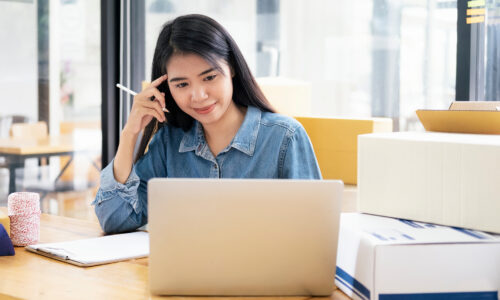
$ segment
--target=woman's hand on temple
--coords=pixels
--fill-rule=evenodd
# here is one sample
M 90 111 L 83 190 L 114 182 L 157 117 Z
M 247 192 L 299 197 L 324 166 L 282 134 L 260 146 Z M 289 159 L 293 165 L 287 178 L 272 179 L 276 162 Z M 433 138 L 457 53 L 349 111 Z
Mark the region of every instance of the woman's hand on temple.
M 135 135 L 142 131 L 143 128 L 155 117 L 160 122 L 165 122 L 166 118 L 164 112 L 168 112 L 165 108 L 165 94 L 160 92 L 157 88 L 160 84 L 166 80 L 168 76 L 165 74 L 152 82 L 148 88 L 139 93 L 135 96 L 130 114 L 126 124 L 124 130 L 129 132 Z

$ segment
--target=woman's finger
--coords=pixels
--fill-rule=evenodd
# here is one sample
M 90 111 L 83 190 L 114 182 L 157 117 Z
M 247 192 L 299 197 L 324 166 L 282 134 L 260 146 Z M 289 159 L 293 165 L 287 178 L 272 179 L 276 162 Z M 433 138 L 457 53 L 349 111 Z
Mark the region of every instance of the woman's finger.
M 162 82 L 166 80 L 168 76 L 166 75 L 168 74 L 164 74 L 153 81 L 151 82 L 150 87 L 158 87 Z
M 158 120 L 160 122 L 165 122 L 166 120 L 165 116 L 161 113 L 158 112 L 157 109 L 148 107 L 143 107 L 143 113 L 144 115 L 148 115 L 152 116 Z
M 156 102 L 160 102 L 158 103 L 162 106 L 161 107 L 164 112 L 166 109 L 166 105 L 164 93 L 162 93 L 158 90 L 155 88 L 153 89 L 151 89 L 154 97 L 154 99 L 152 99 Z M 163 110 L 164 109 L 165 107 L 165 110 Z M 167 111 L 168 113 L 168 110 Z
M 159 114 L 164 115 L 164 111 L 160 104 L 158 100 L 154 100 L 156 101 L 145 101 L 143 105 L 148 108 L 151 109 L 155 109 Z
M 167 79 L 168 76 L 165 74 L 152 82 L 147 89 L 145 89 L 142 93 L 146 96 L 151 100 L 153 101 L 158 100 L 162 108 L 163 113 L 164 112 L 170 112 L 166 109 L 165 98 L 165 93 L 160 92 L 157 88 L 163 81 Z
M 165 106 L 165 97 L 158 89 L 154 88 L 152 88 L 151 91 L 153 95 L 154 98 L 150 99 L 156 102 L 159 102 L 162 108 L 166 107 Z

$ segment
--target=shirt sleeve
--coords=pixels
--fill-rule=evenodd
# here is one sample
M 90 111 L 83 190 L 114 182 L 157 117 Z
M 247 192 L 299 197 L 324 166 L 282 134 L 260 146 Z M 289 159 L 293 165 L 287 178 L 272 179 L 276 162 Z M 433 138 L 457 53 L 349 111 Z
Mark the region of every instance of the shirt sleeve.
M 279 178 L 295 179 L 322 179 L 321 173 L 313 148 L 312 144 L 304 128 L 300 124 L 295 130 L 291 131 L 285 136 L 280 155 L 281 169 Z
M 164 161 L 165 149 L 159 138 L 160 134 L 156 133 L 149 146 L 149 151 L 134 165 L 127 181 L 123 184 L 116 181 L 113 170 L 114 160 L 101 171 L 101 183 L 95 199 L 91 205 L 95 205 L 95 211 L 102 228 L 107 233 L 115 233 L 131 231 L 136 229 L 147 223 L 147 183 L 150 178 L 157 177 L 167 177 Z

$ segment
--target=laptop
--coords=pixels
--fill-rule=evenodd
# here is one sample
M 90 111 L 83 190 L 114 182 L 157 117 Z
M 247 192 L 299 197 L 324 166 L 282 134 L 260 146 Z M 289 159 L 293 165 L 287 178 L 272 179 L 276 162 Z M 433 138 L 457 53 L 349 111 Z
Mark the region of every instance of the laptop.
M 342 181 L 328 180 L 219 179 L 181 179 L 155 178 L 148 182 L 148 208 L 149 220 L 148 229 L 150 236 L 149 278 L 151 293 L 155 295 L 228 296 L 327 296 L 332 294 L 334 287 L 340 207 L 343 185 Z

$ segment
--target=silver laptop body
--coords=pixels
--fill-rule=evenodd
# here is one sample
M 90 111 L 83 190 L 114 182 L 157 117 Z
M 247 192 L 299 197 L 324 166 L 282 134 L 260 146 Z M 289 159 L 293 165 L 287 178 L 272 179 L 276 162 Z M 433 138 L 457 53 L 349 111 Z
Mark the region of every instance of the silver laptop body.
M 342 181 L 326 180 L 217 179 L 178 179 L 156 178 L 148 182 L 148 205 L 150 242 L 149 275 L 151 293 L 157 295 L 253 296 L 278 296 L 303 295 L 326 296 L 333 292 L 336 263 L 337 244 L 341 197 L 343 188 Z

